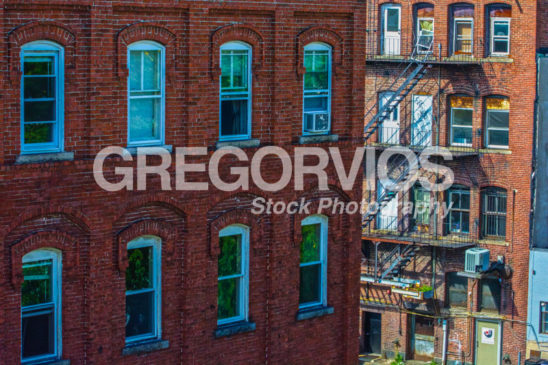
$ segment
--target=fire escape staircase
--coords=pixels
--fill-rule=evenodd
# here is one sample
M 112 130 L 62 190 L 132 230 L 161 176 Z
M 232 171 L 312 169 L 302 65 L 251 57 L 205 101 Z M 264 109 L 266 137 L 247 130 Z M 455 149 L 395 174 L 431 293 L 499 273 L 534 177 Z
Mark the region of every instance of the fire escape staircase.
M 407 245 L 402 250 L 400 244 L 381 262 L 380 269 L 383 272 L 379 272 L 380 276 L 380 280 L 389 279 L 387 280 L 392 280 L 400 275 L 402 271 L 414 258 L 419 250 L 419 247 L 414 245 Z

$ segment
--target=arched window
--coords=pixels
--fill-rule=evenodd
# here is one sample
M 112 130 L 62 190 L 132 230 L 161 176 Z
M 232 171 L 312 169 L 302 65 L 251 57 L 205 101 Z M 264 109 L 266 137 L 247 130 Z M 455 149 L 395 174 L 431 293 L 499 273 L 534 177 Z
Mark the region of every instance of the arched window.
M 242 42 L 236 41 L 223 44 L 220 48 L 220 58 L 221 73 L 220 84 L 220 140 L 239 140 L 251 138 L 252 92 L 252 75 L 251 71 L 252 59 L 252 50 L 251 46 Z
M 481 192 L 481 209 L 482 215 L 481 220 L 482 236 L 488 238 L 490 237 L 498 239 L 506 239 L 506 226 L 507 204 L 507 194 L 505 189 L 493 187 L 483 188 Z
M 486 127 L 485 125 L 486 133 L 486 143 L 487 147 L 496 148 L 507 148 L 509 144 L 509 115 L 510 103 L 508 98 L 497 96 L 486 97 Z
M 303 219 L 301 223 L 302 241 L 300 247 L 300 285 L 299 308 L 304 308 L 327 305 L 327 263 L 328 229 L 328 222 L 327 217 L 315 215 Z
M 128 84 L 128 146 L 147 146 L 162 145 L 164 141 L 165 97 L 165 50 L 163 46 L 155 42 L 149 41 L 141 41 L 131 44 L 128 48 L 128 65 L 129 69 Z
M 233 322 L 247 321 L 248 317 L 249 265 L 249 228 L 242 225 L 232 225 L 222 229 L 219 233 L 220 254 L 218 258 L 218 324 L 221 325 Z
M 487 32 L 489 43 L 489 52 L 491 56 L 507 56 L 510 52 L 510 27 L 512 12 L 511 6 L 507 4 L 492 4 L 486 6 L 487 17 L 489 19 Z
M 427 3 L 420 3 L 415 5 L 416 40 L 415 46 L 418 53 L 424 54 L 432 51 L 432 48 L 434 36 L 434 5 Z
M 331 99 L 331 79 L 332 51 L 331 47 L 326 44 L 317 42 L 308 44 L 304 48 L 304 66 L 306 70 L 303 83 L 303 106 L 303 134 L 324 134 L 329 133 L 330 129 Z
M 57 152 L 62 151 L 64 146 L 63 140 L 64 130 L 64 48 L 52 41 L 36 41 L 23 45 L 21 52 L 21 128 L 21 153 L 34 153 Z
M 58 359 L 61 355 L 61 296 L 61 277 L 62 273 L 61 260 L 61 253 L 52 249 L 39 249 L 26 254 L 22 260 L 23 283 L 21 289 L 21 356 L 22 362 L 44 361 Z
M 470 4 L 461 3 L 463 4 L 453 4 L 450 9 L 452 40 L 451 44 L 452 48 L 452 55 L 472 55 L 473 51 L 474 41 L 473 37 L 474 33 L 474 6 Z
M 161 242 L 160 238 L 153 236 L 143 236 L 133 240 L 127 244 L 127 248 L 128 266 L 126 270 L 126 343 L 132 343 L 161 337 Z

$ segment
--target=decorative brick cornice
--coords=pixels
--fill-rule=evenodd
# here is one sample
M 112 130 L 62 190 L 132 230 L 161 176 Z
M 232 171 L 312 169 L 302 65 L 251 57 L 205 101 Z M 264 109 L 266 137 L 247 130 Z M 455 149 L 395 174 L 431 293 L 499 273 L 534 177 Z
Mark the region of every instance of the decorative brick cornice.
M 137 22 L 126 27 L 119 31 L 117 35 L 117 50 L 118 76 L 121 78 L 128 76 L 127 57 L 127 47 L 134 42 L 148 40 L 158 42 L 166 48 L 165 56 L 166 64 L 166 75 L 175 68 L 177 49 L 177 38 L 175 34 L 160 24 L 148 22 Z
M 240 41 L 249 44 L 252 48 L 252 71 L 257 77 L 264 64 L 265 53 L 264 46 L 264 38 L 260 32 L 257 29 L 250 25 L 244 24 L 231 24 L 215 30 L 210 37 L 210 74 L 213 79 L 217 79 L 220 74 L 220 47 L 225 43 L 232 41 Z
M 127 244 L 134 239 L 143 236 L 156 236 L 162 239 L 162 253 L 168 263 L 173 258 L 175 246 L 177 241 L 177 228 L 174 224 L 158 219 L 148 219 L 133 223 L 128 226 L 117 234 L 115 241 L 117 245 L 116 250 L 118 254 L 118 267 L 120 272 L 125 272 L 128 266 L 127 251 Z
M 40 21 L 35 21 L 22 25 L 11 30 L 8 34 L 8 41 L 10 61 L 10 73 L 12 83 L 15 79 L 19 79 L 21 74 L 20 66 L 20 51 L 22 46 L 27 43 L 40 40 L 49 40 L 57 43 L 64 47 L 65 61 L 65 68 L 75 68 L 74 58 L 76 43 L 76 37 L 74 32 L 65 25 L 55 21 L 47 20 Z
M 80 247 L 79 242 L 69 235 L 63 232 L 57 231 L 45 231 L 31 235 L 12 245 L 9 251 L 10 256 L 9 261 L 11 264 L 11 281 L 15 290 L 19 290 L 23 281 L 22 266 L 22 259 L 24 255 L 37 249 L 52 248 L 56 249 L 62 252 L 62 263 L 64 272 L 72 270 L 71 269 L 80 265 Z
M 315 26 L 306 29 L 297 36 L 297 63 L 296 67 L 298 76 L 302 76 L 306 71 L 304 67 L 304 47 L 308 44 L 314 42 L 322 42 L 332 46 L 333 73 L 337 74 L 339 68 L 343 66 L 345 58 L 344 57 L 344 38 L 338 33 L 326 27 L 319 26 Z

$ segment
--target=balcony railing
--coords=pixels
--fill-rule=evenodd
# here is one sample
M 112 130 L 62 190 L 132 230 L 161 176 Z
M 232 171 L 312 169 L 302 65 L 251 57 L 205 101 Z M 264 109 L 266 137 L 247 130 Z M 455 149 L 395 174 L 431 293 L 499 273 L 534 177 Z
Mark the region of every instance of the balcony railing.
M 455 226 L 449 227 L 447 221 L 439 222 L 421 222 L 411 216 L 400 216 L 385 214 L 379 214 L 376 218 L 375 223 L 363 227 L 362 232 L 362 238 L 372 240 L 376 239 L 385 240 L 392 242 L 412 243 L 433 246 L 457 248 L 473 246 L 477 244 L 479 240 L 479 228 L 476 223 L 465 229 Z

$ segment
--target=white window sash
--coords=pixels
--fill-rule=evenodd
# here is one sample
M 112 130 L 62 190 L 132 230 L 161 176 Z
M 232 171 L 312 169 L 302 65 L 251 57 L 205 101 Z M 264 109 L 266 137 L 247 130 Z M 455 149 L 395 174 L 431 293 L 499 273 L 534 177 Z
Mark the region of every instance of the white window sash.
M 328 238 L 328 219 L 324 216 L 314 215 L 306 218 L 301 222 L 301 226 L 320 224 L 320 260 L 308 263 L 300 263 L 299 267 L 303 267 L 321 264 L 320 271 L 321 278 L 320 282 L 319 295 L 320 300 L 315 302 L 299 303 L 299 309 L 304 309 L 314 307 L 323 306 L 323 307 L 327 306 L 327 260 Z
M 226 227 L 219 232 L 219 238 L 229 236 L 241 235 L 241 272 L 238 274 L 223 276 L 218 276 L 218 282 L 225 280 L 238 279 L 240 287 L 238 315 L 231 317 L 217 320 L 217 325 L 219 326 L 242 321 L 247 321 L 249 313 L 249 228 L 243 225 L 236 224 Z
M 474 51 L 474 19 L 466 17 L 457 17 L 459 18 L 454 18 L 453 23 L 453 55 L 473 55 Z M 464 53 L 456 54 L 457 39 L 462 41 L 469 40 L 470 42 L 470 47 L 471 53 Z M 457 25 L 460 23 L 470 23 L 471 27 L 471 33 L 469 37 L 459 36 L 457 33 Z
M 247 92 L 237 92 L 223 91 L 222 84 L 222 76 L 219 77 L 219 141 L 240 140 L 246 140 L 251 138 L 252 118 L 252 53 L 252 48 L 249 46 L 240 42 L 237 41 L 224 44 L 220 47 L 219 62 L 222 69 L 222 63 L 223 51 L 247 51 L 247 80 L 248 88 Z M 247 100 L 247 133 L 243 134 L 227 135 L 222 135 L 222 102 L 229 101 L 238 101 Z M 234 70 L 233 65 L 233 55 L 231 52 L 231 65 L 230 69 L 231 85 L 233 85 Z M 233 95 L 241 97 L 229 97 Z
M 485 134 L 486 142 L 487 147 L 492 148 L 503 149 L 507 149 L 510 147 L 507 145 L 501 145 L 491 144 L 489 138 L 489 131 L 500 131 L 507 132 L 509 138 L 509 127 L 506 128 L 502 127 L 493 127 L 489 126 L 489 115 L 491 111 L 487 109 L 487 133 Z M 509 110 L 494 110 L 492 111 L 501 112 L 507 112 L 509 115 Z
M 63 151 L 64 144 L 64 51 L 62 47 L 50 41 L 36 41 L 23 46 L 20 56 L 21 77 L 20 94 L 20 132 L 21 154 L 46 153 L 50 153 Z M 48 77 L 55 78 L 55 97 L 51 98 L 30 99 L 24 98 L 24 80 L 33 77 Z M 24 106 L 27 101 L 55 101 L 55 120 L 51 121 L 45 121 L 25 122 Z M 54 75 L 24 75 L 25 58 L 28 56 L 45 56 L 54 58 Z M 25 125 L 35 124 L 44 123 L 53 125 L 53 141 L 44 143 L 25 143 L 24 136 Z
M 495 56 L 505 56 L 509 55 L 510 51 L 510 44 L 511 28 L 510 26 L 511 22 L 511 18 L 505 17 L 491 17 L 490 32 L 491 37 L 490 42 L 490 55 Z M 498 36 L 494 34 L 494 27 L 496 22 L 503 23 L 507 23 L 508 31 L 508 36 Z M 494 46 L 495 40 L 502 40 L 507 42 L 508 46 L 507 45 L 508 52 L 494 52 Z
M 434 36 L 435 28 L 434 18 L 430 17 L 417 17 L 417 37 L 415 46 L 417 50 L 417 52 L 421 54 L 425 54 L 431 52 L 432 50 L 433 49 L 427 50 L 421 50 L 419 42 L 421 38 L 423 31 L 421 28 L 420 22 L 423 21 L 431 21 L 433 26 L 432 35 L 432 40 Z M 433 46 L 433 39 L 432 42 L 431 46 Z
M 472 125 L 462 125 L 454 123 L 453 118 L 454 118 L 453 113 L 453 111 L 458 110 L 468 110 L 472 111 L 472 119 L 473 117 L 473 109 L 471 108 L 459 108 L 451 107 L 451 113 L 450 144 L 452 146 L 462 146 L 469 147 L 473 145 L 473 118 L 472 121 Z M 453 132 L 455 128 L 468 129 L 472 130 L 472 143 L 463 143 L 453 142 Z
M 128 147 L 162 146 L 165 142 L 165 47 L 155 42 L 149 41 L 139 41 L 128 46 L 127 51 L 127 65 L 128 69 L 127 86 L 127 94 L 128 98 L 127 111 L 127 143 Z M 160 99 L 159 124 L 159 138 L 146 140 L 132 141 L 131 136 L 131 115 L 130 110 L 131 100 L 136 100 L 139 99 Z M 160 51 L 159 68 L 159 72 L 160 82 L 159 89 L 144 90 L 144 63 L 143 59 L 146 51 Z M 141 89 L 132 91 L 130 83 L 132 70 L 130 60 L 131 51 L 137 51 L 141 52 L 141 62 L 140 77 Z M 138 95 L 147 92 L 160 92 L 156 95 Z
M 137 294 L 154 292 L 153 309 L 154 312 L 153 317 L 154 322 L 153 327 L 153 331 L 150 333 L 127 337 L 125 339 L 126 344 L 161 338 L 162 323 L 161 308 L 162 310 L 161 301 L 161 239 L 155 236 L 141 236 L 128 243 L 127 250 L 151 247 L 152 249 L 152 279 L 153 287 L 136 290 L 128 291 L 125 292 L 125 297 Z

